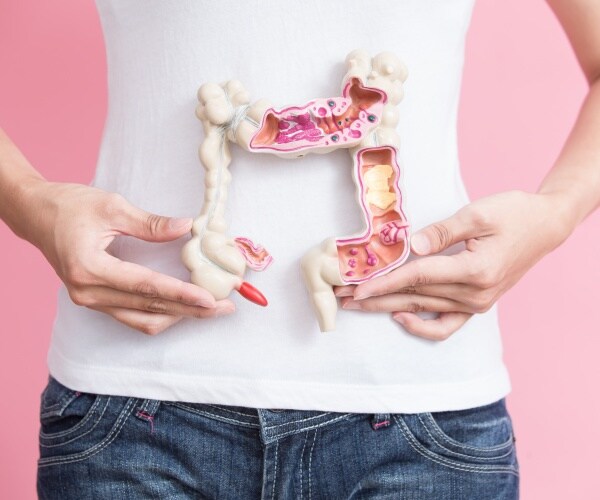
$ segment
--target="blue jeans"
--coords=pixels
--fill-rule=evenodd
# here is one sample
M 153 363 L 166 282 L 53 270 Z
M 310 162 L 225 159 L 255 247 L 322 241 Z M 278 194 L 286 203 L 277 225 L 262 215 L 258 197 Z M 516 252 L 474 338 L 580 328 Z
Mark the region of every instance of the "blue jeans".
M 51 377 L 41 399 L 40 455 L 37 484 L 39 497 L 43 499 L 189 499 L 346 499 L 477 500 L 518 498 L 519 475 L 511 421 L 504 400 L 485 406 L 468 410 L 412 414 L 370 414 L 268 409 L 211 404 L 201 404 L 82 393 L 69 389 Z

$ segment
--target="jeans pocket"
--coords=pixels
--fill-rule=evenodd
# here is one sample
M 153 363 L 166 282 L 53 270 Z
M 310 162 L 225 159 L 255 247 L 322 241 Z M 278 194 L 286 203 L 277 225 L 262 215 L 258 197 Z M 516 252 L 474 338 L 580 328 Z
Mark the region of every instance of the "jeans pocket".
M 511 420 L 505 406 L 504 399 L 490 405 L 465 410 L 429 413 L 423 414 L 421 418 L 422 424 L 434 439 L 438 440 L 440 444 L 450 449 L 477 457 L 501 458 L 512 449 L 515 438 Z
M 490 405 L 463 410 L 404 415 L 396 414 L 394 418 L 404 436 L 415 450 L 424 456 L 443 465 L 458 467 L 475 472 L 511 472 L 518 475 L 518 468 L 512 423 L 503 399 Z
M 40 412 L 39 419 L 40 423 L 39 442 L 40 458 L 38 462 L 38 466 L 47 465 L 59 462 L 67 456 L 71 459 L 84 458 L 90 454 L 91 450 L 104 440 L 112 427 L 115 419 L 110 396 L 76 391 L 65 386 L 50 376 L 47 385 L 41 395 Z

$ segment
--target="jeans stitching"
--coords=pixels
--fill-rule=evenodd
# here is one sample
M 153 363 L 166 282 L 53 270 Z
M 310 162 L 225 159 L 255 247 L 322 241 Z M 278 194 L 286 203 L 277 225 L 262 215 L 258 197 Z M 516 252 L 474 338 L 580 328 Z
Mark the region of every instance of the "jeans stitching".
M 299 419 L 297 420 L 265 427 L 265 430 L 268 430 L 283 426 L 294 424 L 300 422 L 304 422 L 325 416 L 329 414 L 330 413 L 327 412 L 303 419 Z
M 406 425 L 403 420 L 399 419 L 396 415 L 392 415 L 398 425 L 401 431 L 413 449 L 418 453 L 431 461 L 450 468 L 467 472 L 492 473 L 509 473 L 518 477 L 519 473 L 514 467 L 497 465 L 481 465 L 481 466 L 462 464 L 449 460 L 432 453 L 421 445 L 411 433 L 407 431 Z
M 304 453 L 309 434 L 309 433 L 307 430 L 302 450 L 300 457 L 300 498 L 304 497 L 303 496 L 303 471 L 304 457 Z
M 272 490 L 272 494 L 271 499 L 274 500 L 275 498 L 275 488 L 277 475 L 278 465 L 277 456 L 278 458 L 278 453 L 279 441 L 276 442 L 275 453 L 275 458 L 274 456 L 275 465 L 273 481 Z
M 158 411 L 160 407 L 162 401 L 153 399 L 147 399 L 148 403 L 146 407 L 146 411 L 150 414 L 154 416 Z
M 62 412 L 70 402 L 78 396 L 78 391 L 68 389 L 68 392 L 62 396 L 60 400 L 52 405 L 47 407 L 43 407 L 41 411 L 41 417 L 50 416 L 55 413 L 58 408 Z
M 52 457 L 38 460 L 38 468 L 54 465 L 59 465 L 83 460 L 97 454 L 114 441 L 119 434 L 121 429 L 124 425 L 130 413 L 130 408 L 134 405 L 137 400 L 133 398 L 130 398 L 106 438 L 91 448 L 83 452 L 62 457 Z
M 309 485 L 309 500 L 311 500 L 312 496 L 311 478 L 312 474 L 311 475 L 312 459 L 312 455 L 316 438 L 318 432 L 318 428 L 316 428 L 314 433 L 313 440 L 313 441 L 309 455 L 308 473 Z
M 427 418 L 432 425 L 433 430 L 442 438 L 448 442 L 454 445 L 465 448 L 471 449 L 477 451 L 497 451 L 509 447 L 513 446 L 513 441 L 512 437 L 504 443 L 493 447 L 480 448 L 467 445 L 454 440 L 445 434 L 439 426 L 431 414 L 431 413 L 426 414 Z M 421 418 L 419 415 L 419 419 Z
M 106 410 L 109 405 L 110 401 L 110 397 L 106 400 L 106 404 L 103 409 L 101 414 L 91 428 L 82 434 L 64 442 L 53 444 L 42 444 L 40 439 L 40 446 L 47 448 L 49 448 L 66 445 L 79 439 L 91 432 L 98 424 L 102 419 Z M 86 419 L 93 414 L 89 413 Z
M 94 413 L 101 400 L 97 398 L 83 419 L 77 424 L 69 429 L 60 432 L 54 433 L 44 433 L 41 429 L 39 435 L 40 439 L 52 439 L 62 437 L 76 431 L 88 421 Z
M 426 432 L 430 437 L 433 441 L 433 442 L 439 446 L 444 450 L 454 455 L 467 458 L 479 460 L 496 460 L 507 457 L 512 453 L 512 449 L 510 449 L 505 453 L 501 455 L 490 457 L 479 457 L 479 456 L 463 454 L 446 448 L 443 444 L 439 443 L 431 433 L 419 415 L 418 417 Z M 477 450 L 477 448 L 470 447 L 473 449 Z
M 296 434 L 296 433 L 320 428 L 331 423 L 342 420 L 346 417 L 344 415 L 312 426 L 300 429 L 296 429 L 288 431 L 276 436 L 279 440 L 290 435 Z
M 239 420 L 218 415 L 208 412 L 203 411 L 178 403 L 172 402 L 167 403 L 172 406 L 178 407 L 186 411 L 217 420 L 225 421 L 231 423 L 235 423 L 244 426 L 254 428 L 260 428 L 259 424 L 244 422 Z
M 143 403 L 138 407 L 138 411 L 145 412 L 146 412 L 149 401 L 149 399 L 145 399 L 141 402 Z

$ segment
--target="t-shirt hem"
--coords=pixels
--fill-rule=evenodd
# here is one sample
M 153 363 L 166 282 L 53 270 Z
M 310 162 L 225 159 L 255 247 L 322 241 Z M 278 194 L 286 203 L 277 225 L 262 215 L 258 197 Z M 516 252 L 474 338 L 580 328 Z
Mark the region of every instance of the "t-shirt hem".
M 243 406 L 252 408 L 309 410 L 361 413 L 414 413 L 459 410 L 490 404 L 508 395 L 511 389 L 510 378 L 505 367 L 502 363 L 497 370 L 472 380 L 447 383 L 425 384 L 338 384 L 258 379 L 249 379 L 166 373 L 158 371 L 133 369 L 118 369 L 81 364 L 70 360 L 53 348 L 48 354 L 47 363 L 50 374 L 66 387 L 83 392 L 169 401 Z

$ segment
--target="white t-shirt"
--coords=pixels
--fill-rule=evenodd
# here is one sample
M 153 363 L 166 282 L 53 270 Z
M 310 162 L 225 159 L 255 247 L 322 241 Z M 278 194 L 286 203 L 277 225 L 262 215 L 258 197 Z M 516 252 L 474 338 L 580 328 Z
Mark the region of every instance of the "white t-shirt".
M 409 334 L 386 313 L 339 310 L 334 332 L 320 333 L 298 265 L 303 253 L 326 238 L 360 231 L 362 221 L 351 173 L 351 160 L 346 150 L 294 160 L 247 152 L 233 146 L 232 181 L 228 202 L 230 236 L 244 235 L 264 245 L 274 257 L 273 265 L 262 273 L 248 272 L 247 279 L 269 297 L 269 306 L 263 309 L 233 293 L 237 308 L 232 315 L 204 320 L 185 319 L 158 336 L 148 336 L 127 327 L 107 315 L 74 305 L 62 287 L 48 359 L 50 373 L 66 385 L 81 391 L 159 399 L 270 408 L 362 412 L 412 412 L 462 409 L 490 403 L 509 393 L 509 379 L 503 362 L 496 308 L 472 318 L 445 342 L 428 341 Z M 267 98 L 275 105 L 303 104 L 313 98 L 339 95 L 346 53 L 361 47 L 373 55 L 388 49 L 404 60 L 409 72 L 400 109 L 401 160 L 407 215 L 414 231 L 451 214 L 469 202 L 459 171 L 456 126 L 465 41 L 474 0 L 276 0 L 165 1 L 97 0 L 107 47 L 109 107 L 94 185 L 123 195 L 133 204 L 157 214 L 185 217 L 197 215 L 203 202 L 203 169 L 196 154 L 204 132 L 195 114 L 197 88 L 203 83 L 239 78 L 254 99 Z M 186 238 L 160 245 L 122 236 L 113 247 L 115 255 L 187 281 L 190 276 L 179 255 Z

